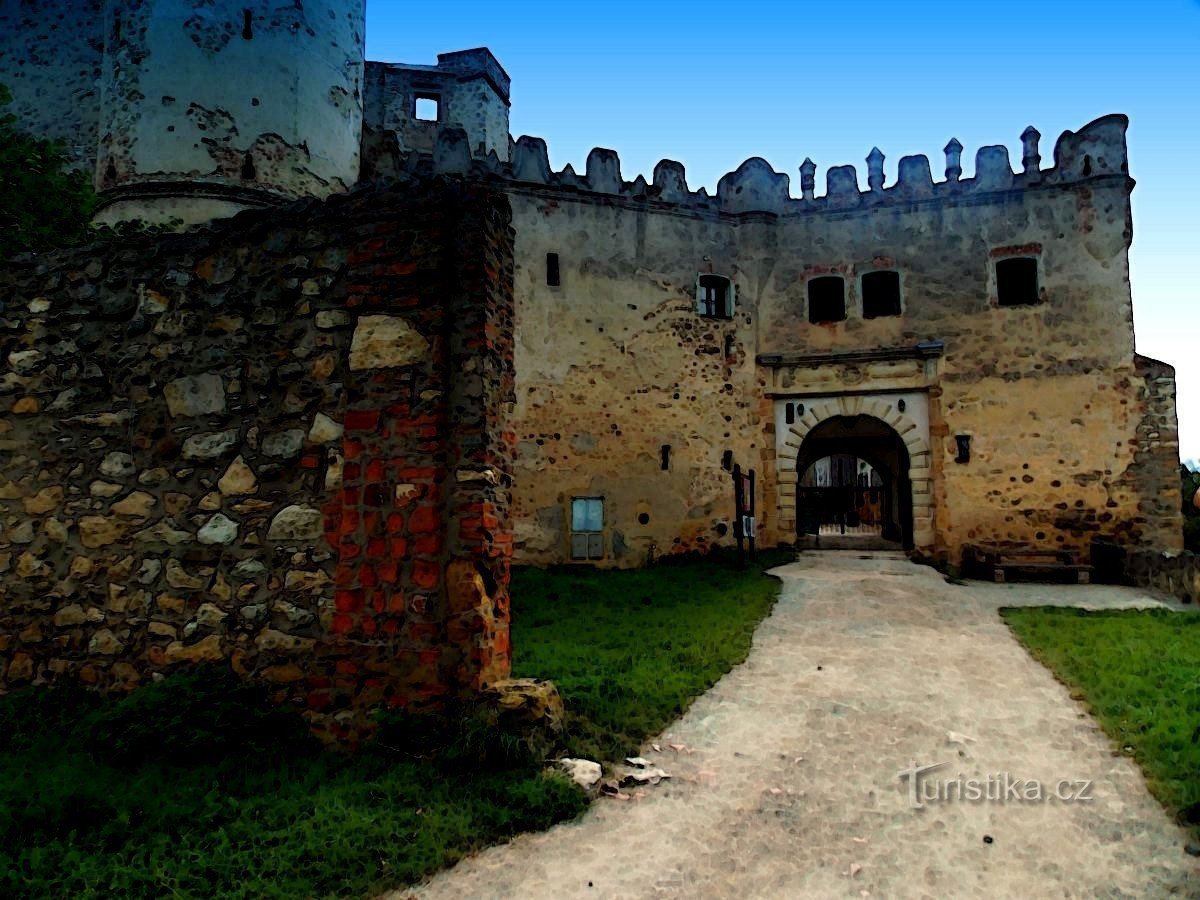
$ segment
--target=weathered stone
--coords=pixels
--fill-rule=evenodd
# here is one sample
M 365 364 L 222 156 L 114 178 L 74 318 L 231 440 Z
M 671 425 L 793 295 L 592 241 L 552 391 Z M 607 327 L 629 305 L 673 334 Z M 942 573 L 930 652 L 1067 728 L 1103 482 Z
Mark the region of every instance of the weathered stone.
M 299 429 L 292 429 L 268 435 L 262 442 L 262 451 L 265 455 L 277 458 L 290 459 L 298 456 L 303 445 L 304 439 L 304 432 Z
M 168 664 L 174 664 L 182 662 L 194 663 L 199 662 L 218 662 L 224 659 L 220 635 L 212 634 L 193 644 L 188 645 L 178 641 L 173 642 L 165 648 L 164 661 Z
M 286 573 L 284 586 L 287 591 L 320 591 L 330 583 L 330 579 L 326 573 L 320 570 L 316 571 L 291 570 Z
M 42 515 L 55 509 L 61 504 L 64 497 L 63 487 L 58 486 L 51 486 L 40 490 L 32 497 L 26 498 L 23 505 L 26 513 L 30 515 Z
M 166 582 L 172 588 L 180 590 L 199 590 L 205 587 L 207 583 L 206 579 L 191 575 L 178 560 L 168 559 L 166 563 Z
M 158 621 L 150 621 L 147 626 L 148 633 L 156 637 L 166 638 L 174 641 L 178 635 L 177 629 L 173 626 L 167 623 Z
M 204 603 L 197 609 L 196 618 L 196 622 L 203 627 L 214 628 L 220 627 L 229 614 L 226 611 L 211 603 Z
M 308 433 L 308 440 L 314 443 L 325 443 L 340 440 L 344 431 L 343 426 L 324 414 L 316 413 Z
M 352 371 L 360 371 L 413 365 L 426 361 L 430 351 L 428 341 L 404 319 L 378 315 L 360 316 L 354 330 L 349 357 L 349 366 Z
M 100 473 L 110 478 L 125 478 L 131 476 L 136 470 L 132 456 L 127 452 L 114 451 L 107 454 L 99 467 Z
M 87 618 L 84 609 L 79 604 L 70 604 L 59 609 L 54 615 L 53 621 L 56 626 L 61 627 L 67 627 L 85 624 Z
M 186 439 L 183 445 L 182 454 L 185 459 L 200 461 L 217 459 L 225 455 L 237 446 L 239 442 L 239 432 L 235 429 L 221 432 L 197 434 Z
M 95 480 L 89 486 L 89 492 L 91 496 L 103 499 L 111 498 L 122 492 L 124 488 L 122 485 L 110 482 Z
M 89 641 L 88 648 L 89 653 L 107 656 L 114 656 L 124 651 L 124 645 L 109 628 L 96 631 Z
M 323 533 L 323 515 L 319 509 L 300 505 L 292 505 L 280 510 L 271 521 L 268 536 L 268 540 L 313 540 L 321 537 Z
M 245 461 L 243 456 L 238 455 L 230 464 L 218 482 L 218 487 L 221 493 L 227 496 L 235 496 L 253 494 L 257 492 L 258 486 L 256 475 Z
M 307 651 L 311 649 L 316 642 L 312 639 L 294 636 L 274 629 L 264 629 L 255 640 L 256 646 L 261 650 L 267 652 L 290 652 Z
M 103 547 L 114 543 L 122 539 L 127 533 L 126 526 L 116 519 L 102 516 L 83 516 L 79 521 L 80 542 L 85 548 L 92 549 Z
M 213 372 L 199 375 L 182 377 L 171 382 L 164 388 L 164 394 L 170 415 L 175 418 L 200 416 L 223 413 L 226 405 L 223 379 Z
M 142 518 L 148 518 L 157 504 L 157 498 L 147 492 L 135 491 L 111 505 L 111 512 L 119 515 Z
M 135 532 L 134 539 L 137 543 L 150 545 L 159 544 L 167 546 L 176 546 L 192 540 L 193 536 L 190 532 L 182 530 L 165 521 L 161 521 L 148 528 Z
M 210 545 L 227 545 L 236 540 L 239 528 L 238 524 L 221 513 L 216 513 L 197 531 L 197 539 L 201 544 Z

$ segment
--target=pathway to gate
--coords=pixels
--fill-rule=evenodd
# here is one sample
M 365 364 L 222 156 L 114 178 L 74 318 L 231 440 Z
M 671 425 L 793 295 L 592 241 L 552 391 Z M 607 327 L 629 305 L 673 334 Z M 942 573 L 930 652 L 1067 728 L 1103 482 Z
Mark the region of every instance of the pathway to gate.
M 582 819 L 487 851 L 438 876 L 418 893 L 426 897 L 891 897 L 1196 896 L 1200 891 L 1197 862 L 1183 853 L 1186 838 L 1151 797 L 1135 764 L 1114 753 L 1109 741 L 1064 688 L 1013 639 L 995 611 L 1001 606 L 1053 604 L 1110 607 L 1161 605 L 1133 589 L 1098 586 L 948 584 L 932 569 L 912 565 L 900 554 L 804 553 L 800 561 L 775 571 L 785 582 L 777 608 L 758 630 L 750 657 L 709 691 L 644 754 L 674 776 L 636 801 L 599 800 Z M 937 801 L 915 808 L 902 769 L 946 763 L 926 776 L 932 784 L 999 774 L 1055 787 L 1060 780 L 1091 783 L 1090 802 L 1045 803 Z

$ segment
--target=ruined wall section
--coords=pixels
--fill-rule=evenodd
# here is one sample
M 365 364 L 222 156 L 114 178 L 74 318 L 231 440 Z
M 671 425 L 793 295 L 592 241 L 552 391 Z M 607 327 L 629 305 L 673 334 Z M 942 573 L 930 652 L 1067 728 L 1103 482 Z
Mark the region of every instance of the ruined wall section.
M 457 128 L 465 132 L 470 153 L 481 158 L 493 153 L 497 162 L 508 161 L 510 140 L 509 129 L 510 77 L 486 47 L 438 55 L 437 66 L 368 62 L 366 70 L 365 105 L 365 124 L 369 129 L 394 134 L 400 150 L 433 153 L 440 129 Z M 431 99 L 437 103 L 438 116 L 435 121 L 415 118 L 417 98 Z
M 108 39 L 102 81 L 103 100 L 96 184 L 111 202 L 97 216 L 103 223 L 131 217 L 202 221 L 275 198 L 320 197 L 348 190 L 358 179 L 361 131 L 365 1 L 305 0 L 284 4 L 269 0 L 241 0 L 215 3 L 210 0 L 151 0 L 136 4 L 107 3 L 104 25 Z
M 99 134 L 100 80 L 104 43 L 102 0 L 8 0 L 0 6 L 0 83 L 13 92 L 13 104 L 0 111 L 16 115 L 20 129 L 39 137 L 61 141 L 74 166 L 90 172 L 94 169 Z
M 218 229 L 155 241 L 99 246 L 14 264 L 0 273 L 4 306 L 0 320 L 0 685 L 6 688 L 70 677 L 106 690 L 127 689 L 194 661 L 224 662 L 305 710 L 317 727 L 333 737 L 354 737 L 376 705 L 418 707 L 474 692 L 508 673 L 509 476 L 512 440 L 502 427 L 512 403 L 511 231 L 507 201 L 483 188 L 440 182 L 242 216 Z

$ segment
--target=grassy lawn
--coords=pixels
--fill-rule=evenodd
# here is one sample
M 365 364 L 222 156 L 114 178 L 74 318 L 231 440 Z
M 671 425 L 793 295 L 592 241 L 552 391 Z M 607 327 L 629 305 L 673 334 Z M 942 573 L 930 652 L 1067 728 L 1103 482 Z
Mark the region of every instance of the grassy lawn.
M 1089 709 L 1117 746 L 1139 763 L 1156 798 L 1185 824 L 1200 825 L 1200 615 L 1162 610 L 1087 611 L 1057 608 L 1002 609 L 1003 618 L 1032 655 L 1053 671 Z
M 258 692 L 209 671 L 171 678 L 116 701 L 58 688 L 0 697 L 0 896 L 229 896 L 262 897 L 363 896 L 418 880 L 480 847 L 578 815 L 587 805 L 583 793 L 563 777 L 544 775 L 539 764 L 496 769 L 398 755 L 375 746 L 352 758 L 316 750 L 295 715 L 266 705 Z M 639 740 L 661 728 L 747 653 L 753 629 L 773 604 L 779 584 L 756 568 L 740 569 L 705 560 L 636 572 L 520 571 L 513 582 L 516 674 L 551 678 L 559 684 L 570 714 L 564 750 L 612 758 L 635 748 Z

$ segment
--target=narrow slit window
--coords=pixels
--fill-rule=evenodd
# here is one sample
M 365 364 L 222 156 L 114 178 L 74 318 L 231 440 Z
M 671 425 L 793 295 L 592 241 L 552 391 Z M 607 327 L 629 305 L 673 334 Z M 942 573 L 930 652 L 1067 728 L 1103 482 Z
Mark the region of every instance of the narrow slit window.
M 785 424 L 794 424 L 795 420 L 795 405 L 792 403 L 787 403 L 785 407 Z
M 733 294 L 732 285 L 729 279 L 723 276 L 708 274 L 703 274 L 698 277 L 697 292 L 697 310 L 701 316 L 717 318 L 732 318 Z
M 434 122 L 439 121 L 440 101 L 439 97 L 432 95 L 418 95 L 415 100 L 414 116 L 417 120 Z
M 724 450 L 722 457 L 722 468 L 727 471 L 732 470 L 732 451 L 728 450 Z
M 242 35 L 244 39 L 249 40 L 253 38 L 253 17 L 251 9 L 247 8 L 243 10 L 243 24 Z
M 995 267 L 998 305 L 1005 307 L 1029 305 L 1035 305 L 1041 302 L 1038 279 L 1038 260 L 1034 257 L 1015 257 L 996 261 Z
M 809 318 L 811 323 L 816 324 L 843 321 L 846 317 L 844 280 L 837 276 L 825 276 L 811 279 L 808 284 Z
M 660 463 L 661 470 L 666 471 L 670 468 L 671 445 L 662 445 L 660 452 Z
M 863 317 L 868 319 L 880 317 L 897 316 L 901 314 L 900 276 L 896 271 L 878 271 L 864 274 L 862 278 L 862 309 Z
M 572 499 L 571 518 L 571 558 L 577 560 L 589 560 L 602 559 L 604 554 L 603 528 L 604 524 L 604 499 L 597 497 L 578 497 Z
M 559 255 L 556 253 L 546 253 L 546 284 L 549 286 L 560 286 L 561 284 Z

